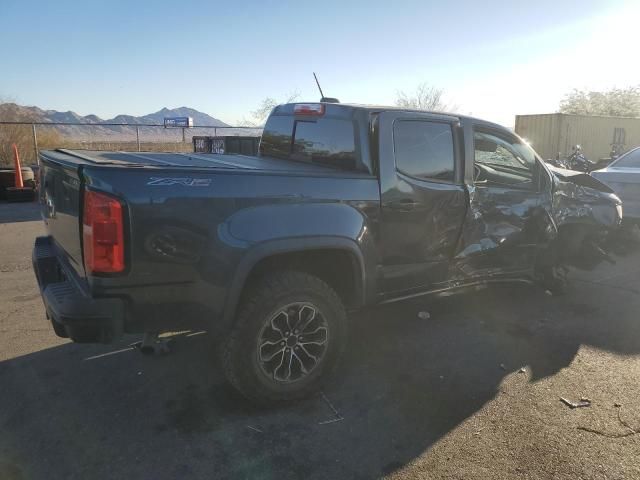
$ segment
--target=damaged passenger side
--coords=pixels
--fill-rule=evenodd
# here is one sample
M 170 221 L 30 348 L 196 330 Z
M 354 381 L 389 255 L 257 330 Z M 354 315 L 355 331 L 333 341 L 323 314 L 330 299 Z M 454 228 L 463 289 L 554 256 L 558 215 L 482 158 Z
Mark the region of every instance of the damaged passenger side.
M 452 279 L 458 280 L 520 278 L 526 276 L 539 282 L 547 289 L 558 292 L 564 288 L 569 266 L 588 270 L 604 260 L 613 261 L 605 246 L 610 230 L 619 227 L 621 216 L 620 202 L 610 189 L 589 175 L 548 169 L 529 146 L 514 134 L 486 125 L 466 124 L 465 135 L 473 139 L 473 167 L 467 169 L 466 185 L 469 197 L 469 206 L 453 263 Z

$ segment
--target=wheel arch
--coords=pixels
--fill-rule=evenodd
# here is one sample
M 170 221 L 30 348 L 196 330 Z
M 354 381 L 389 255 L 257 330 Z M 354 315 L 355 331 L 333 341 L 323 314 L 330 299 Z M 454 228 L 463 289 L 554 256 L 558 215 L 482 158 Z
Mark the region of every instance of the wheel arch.
M 358 308 L 364 305 L 366 296 L 365 292 L 366 278 L 365 264 L 363 256 L 355 241 L 344 237 L 325 236 L 324 237 L 281 239 L 260 243 L 249 250 L 240 262 L 232 279 L 225 305 L 223 319 L 225 325 L 231 324 L 246 287 L 263 272 L 263 269 L 275 263 L 281 263 L 283 269 L 288 267 L 293 269 L 301 260 L 314 258 L 310 268 L 294 268 L 317 275 L 314 267 L 318 265 L 318 257 L 334 259 L 338 260 L 346 255 L 350 261 L 347 265 L 341 264 L 334 270 L 349 273 L 348 281 L 352 282 L 353 290 L 347 295 L 343 289 L 324 278 L 338 293 L 349 308 Z M 318 275 L 321 279 L 324 275 Z

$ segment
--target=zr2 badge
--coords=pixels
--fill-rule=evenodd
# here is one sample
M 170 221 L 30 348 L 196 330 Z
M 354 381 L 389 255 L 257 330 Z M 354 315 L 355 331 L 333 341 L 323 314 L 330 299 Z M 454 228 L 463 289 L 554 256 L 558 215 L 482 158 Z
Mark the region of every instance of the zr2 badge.
M 149 182 L 148 180 L 147 185 L 152 186 L 168 186 L 179 185 L 187 187 L 207 187 L 211 185 L 211 179 L 203 178 L 177 177 L 150 177 Z

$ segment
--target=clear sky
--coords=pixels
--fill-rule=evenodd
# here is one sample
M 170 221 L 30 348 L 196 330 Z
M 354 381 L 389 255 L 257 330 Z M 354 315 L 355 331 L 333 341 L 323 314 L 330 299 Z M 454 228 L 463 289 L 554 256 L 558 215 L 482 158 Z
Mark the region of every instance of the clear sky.
M 240 1 L 64 1 L 0 0 L 0 97 L 24 104 L 109 118 L 121 113 L 141 115 L 167 107 L 191 106 L 230 123 L 239 122 L 267 96 L 283 99 L 291 92 L 298 91 L 302 100 L 319 99 L 311 71 L 318 72 L 325 94 L 348 102 L 393 104 L 398 90 L 410 92 L 423 81 L 445 89 L 448 102 L 459 105 L 460 111 L 512 126 L 515 114 L 546 113 L 556 110 L 563 93 L 574 87 L 596 89 L 640 84 L 639 44 L 640 1 L 609 0 L 413 1 Z

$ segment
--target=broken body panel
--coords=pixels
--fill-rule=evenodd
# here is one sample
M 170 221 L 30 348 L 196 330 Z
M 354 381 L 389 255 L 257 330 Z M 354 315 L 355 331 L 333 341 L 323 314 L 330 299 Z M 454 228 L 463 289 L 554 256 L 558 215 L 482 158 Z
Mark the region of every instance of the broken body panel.
M 621 202 L 610 188 L 584 173 L 549 168 L 532 151 L 531 177 L 525 183 L 499 182 L 501 174 L 512 182 L 516 176 L 513 169 L 487 167 L 475 161 L 478 147 L 474 141 L 480 132 L 489 132 L 515 144 L 523 141 L 502 127 L 468 118 L 461 119 L 418 113 L 382 113 L 379 118 L 382 210 L 382 251 L 390 255 L 382 259 L 384 280 L 388 295 L 403 289 L 403 298 L 433 292 L 443 293 L 463 287 L 506 281 L 540 281 L 546 288 L 561 288 L 566 267 L 590 268 L 603 260 L 611 260 L 602 248 L 608 232 L 618 227 L 621 221 Z M 393 160 L 390 135 L 394 120 L 450 122 L 458 131 L 461 146 L 456 164 L 462 174 L 452 183 L 430 182 L 408 177 L 399 172 Z M 479 180 L 479 167 L 492 170 L 493 180 Z M 393 234 L 401 230 L 403 235 Z
M 538 280 L 548 287 L 556 287 L 560 273 L 566 267 L 591 268 L 603 260 L 611 260 L 602 249 L 608 233 L 620 226 L 622 214 L 621 201 L 610 188 L 587 174 L 550 167 L 536 156 L 535 163 L 536 176 L 534 180 L 536 188 L 524 189 L 499 186 L 480 185 L 473 179 L 467 185 L 469 196 L 469 209 L 463 227 L 458 249 L 452 263 L 451 279 L 459 281 L 476 277 L 489 281 L 493 278 L 509 276 Z M 514 134 L 503 132 L 518 140 Z

